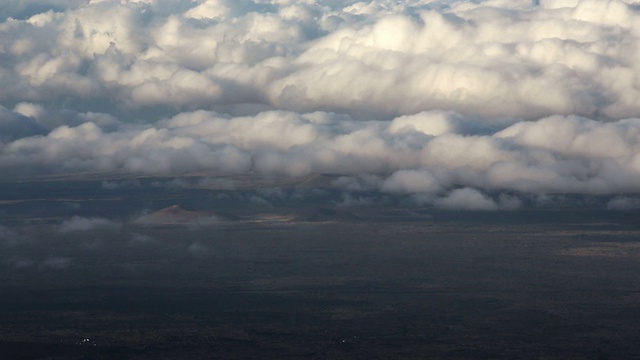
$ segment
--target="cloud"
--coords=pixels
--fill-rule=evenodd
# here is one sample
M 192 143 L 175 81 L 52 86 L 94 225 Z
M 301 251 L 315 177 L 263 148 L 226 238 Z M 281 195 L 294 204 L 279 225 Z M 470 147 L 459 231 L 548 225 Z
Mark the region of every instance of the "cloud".
M 436 201 L 436 206 L 444 209 L 455 210 L 480 210 L 484 211 L 489 210 L 497 210 L 497 205 L 493 200 L 474 189 L 468 188 L 464 188 L 458 189 L 452 191 L 444 197 Z
M 121 228 L 121 224 L 104 218 L 87 218 L 75 216 L 70 219 L 63 221 L 58 227 L 58 232 L 62 234 L 66 234 L 80 232 L 85 232 L 97 230 L 106 231 L 117 231 Z
M 50 257 L 42 261 L 38 268 L 44 270 L 62 270 L 67 268 L 72 265 L 72 259 L 65 257 L 54 256 L 56 257 Z
M 620 210 L 627 211 L 640 209 L 640 198 L 636 197 L 617 196 L 609 201 L 606 206 L 607 209 L 612 210 Z
M 122 174 L 175 176 L 198 172 L 213 174 L 209 180 L 187 186 L 234 189 L 236 184 L 225 178 L 231 175 L 255 174 L 267 177 L 300 177 L 317 174 L 338 174 L 332 185 L 349 192 L 369 191 L 406 196 L 447 208 L 466 207 L 514 209 L 522 206 L 522 195 L 561 194 L 634 194 L 640 191 L 640 119 L 640 88 L 637 83 L 640 10 L 634 1 L 613 0 L 467 1 L 459 0 L 359 1 L 205 0 L 95 0 L 85 1 L 9 1 L 0 7 L 0 104 L 0 153 L 1 176 L 16 179 L 48 174 L 118 171 Z M 105 189 L 126 184 L 105 181 Z
M 0 154 L 0 166 L 14 170 L 10 174 L 38 171 L 45 173 L 120 171 L 134 174 L 177 175 L 187 172 L 207 171 L 230 175 L 254 172 L 266 176 L 297 177 L 323 173 L 342 174 L 332 185 L 351 191 L 377 190 L 394 194 L 439 193 L 461 186 L 487 190 L 529 193 L 566 193 L 609 194 L 638 191 L 640 143 L 636 134 L 640 131 L 640 119 L 601 122 L 577 116 L 552 116 L 533 121 L 514 120 L 492 125 L 476 132 L 465 126 L 436 135 L 408 126 L 397 127 L 406 120 L 406 116 L 387 121 L 362 121 L 331 113 L 298 114 L 293 112 L 275 111 L 263 112 L 253 116 L 230 117 L 211 112 L 196 111 L 183 113 L 153 125 L 123 125 L 120 130 L 109 132 L 90 121 L 74 126 L 59 126 L 46 135 L 23 138 L 5 144 Z M 185 187 L 210 186 L 232 189 L 234 184 L 228 181 L 206 179 L 193 185 L 180 177 L 161 186 Z M 459 124 L 471 123 L 476 117 L 453 114 Z M 425 121 L 441 119 L 441 113 L 419 115 Z M 104 182 L 106 188 L 136 184 Z
M 142 244 L 146 244 L 155 242 L 155 240 L 153 237 L 143 234 L 137 233 L 133 233 L 129 234 L 130 239 L 130 243 L 134 245 Z
M 193 242 L 190 246 L 187 247 L 187 253 L 192 256 L 197 257 L 205 257 L 209 256 L 212 252 L 212 248 L 211 250 L 210 247 L 197 242 Z
M 0 144 L 6 143 L 21 138 L 39 135 L 46 133 L 45 129 L 32 117 L 25 116 L 19 113 L 11 111 L 1 106 L 0 107 Z
M 14 231 L 5 226 L 0 225 L 0 240 L 7 241 L 11 240 L 16 237 L 16 235 Z
M 24 257 L 20 256 L 13 256 L 4 260 L 5 264 L 14 269 L 28 269 L 36 267 L 41 270 L 49 271 L 54 270 L 63 270 L 71 266 L 73 262 L 71 258 L 59 256 L 51 256 L 39 261 Z
M 198 181 L 195 186 L 199 188 L 213 189 L 224 190 L 235 190 L 237 187 L 236 183 L 233 179 L 217 178 L 206 177 L 199 180 Z
M 332 186 L 343 189 L 349 191 L 371 191 L 377 189 L 381 187 L 383 183 L 383 179 L 377 176 L 369 175 L 353 176 L 341 176 L 336 179 L 332 181 Z
M 441 187 L 437 179 L 431 173 L 426 170 L 416 171 L 418 170 L 401 170 L 392 174 L 383 184 L 381 190 L 393 193 L 436 193 L 441 191 Z
M 126 179 L 128 180 L 116 181 L 103 181 L 102 183 L 102 187 L 107 190 L 130 189 L 134 189 L 139 188 L 142 186 L 139 180 L 135 179 Z
M 7 247 L 11 247 L 19 245 L 29 241 L 30 239 L 24 228 L 16 228 L 0 225 L 0 244 Z
M 23 269 L 30 268 L 36 264 L 36 261 L 35 261 L 31 259 L 19 256 L 13 256 L 3 260 L 3 262 L 10 267 L 16 269 Z
M 74 98 L 97 103 L 109 102 L 120 110 L 156 105 L 203 108 L 248 103 L 305 112 L 338 109 L 352 114 L 399 116 L 439 109 L 486 116 L 539 117 L 555 114 L 618 117 L 636 115 L 638 91 L 630 79 L 637 70 L 633 45 L 639 35 L 637 7 L 622 0 L 593 1 L 543 2 L 537 7 L 532 1 L 410 1 L 398 3 L 380 0 L 365 3 L 324 1 L 295 3 L 276 1 L 131 1 L 53 2 L 44 7 L 17 1 L 5 6 L 5 13 L 21 17 L 5 20 L 1 45 L 8 57 L 3 79 L 14 86 L 0 95 L 0 100 L 59 101 Z

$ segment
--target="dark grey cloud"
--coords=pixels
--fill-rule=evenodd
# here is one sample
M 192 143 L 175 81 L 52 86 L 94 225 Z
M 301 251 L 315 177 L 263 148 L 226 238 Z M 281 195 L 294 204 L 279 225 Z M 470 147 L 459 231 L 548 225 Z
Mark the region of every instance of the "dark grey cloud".
M 10 142 L 14 140 L 26 137 L 46 134 L 45 128 L 35 119 L 9 110 L 1 106 L 0 107 L 0 144 Z

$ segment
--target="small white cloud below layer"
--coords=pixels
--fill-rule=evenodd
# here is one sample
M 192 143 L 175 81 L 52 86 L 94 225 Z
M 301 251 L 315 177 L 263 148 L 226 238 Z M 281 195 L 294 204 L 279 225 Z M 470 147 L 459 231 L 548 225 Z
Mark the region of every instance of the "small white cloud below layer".
M 636 210 L 640 209 L 640 198 L 634 197 L 619 196 L 610 200 L 607 204 L 607 209 L 612 210 L 618 210 L 627 211 Z
M 157 105 L 175 109 L 235 110 L 262 107 L 308 112 L 313 111 L 338 111 L 361 117 L 392 117 L 436 110 L 491 116 L 521 117 L 531 119 L 556 114 L 571 114 L 610 119 L 636 116 L 640 109 L 638 80 L 639 66 L 640 7 L 632 0 L 467 1 L 457 0 L 366 1 L 196 0 L 143 0 L 25 1 L 9 0 L 0 5 L 0 51 L 2 55 L 0 103 L 30 102 L 129 111 Z M 417 130 L 437 134 L 452 130 L 455 125 L 443 121 Z M 412 125 L 412 118 L 398 120 L 397 129 Z
M 515 194 L 586 194 L 631 195 L 640 192 L 640 46 L 640 4 L 630 0 L 497 0 L 475 1 L 453 0 L 294 1 L 282 0 L 128 0 L 26 1 L 8 0 L 0 6 L 0 177 L 17 179 L 46 174 L 118 172 L 139 175 L 177 175 L 198 171 L 216 174 L 256 174 L 293 177 L 325 173 L 341 175 L 332 184 L 347 191 L 372 191 L 414 198 L 443 208 L 516 209 L 523 205 Z M 233 189 L 237 184 L 224 180 L 203 180 L 202 188 Z M 132 182 L 104 181 L 105 190 L 137 186 Z M 70 228 L 96 225 L 96 219 L 80 219 L 66 225 Z M 622 197 L 609 203 L 610 208 L 630 207 Z
M 498 207 L 493 200 L 474 189 L 468 188 L 464 188 L 460 189 L 457 189 L 448 194 L 444 197 L 436 201 L 436 206 L 447 209 L 479 210 L 477 211 L 497 210 Z

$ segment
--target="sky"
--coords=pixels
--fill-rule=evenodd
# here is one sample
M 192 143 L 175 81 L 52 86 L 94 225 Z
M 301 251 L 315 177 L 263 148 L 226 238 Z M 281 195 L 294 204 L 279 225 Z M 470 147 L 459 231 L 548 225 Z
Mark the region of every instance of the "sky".
M 609 208 L 639 208 L 640 172 L 640 2 L 628 0 L 382 0 L 364 1 L 344 0 L 5 0 L 0 7 L 0 180 L 22 180 L 49 175 L 115 173 L 131 176 L 180 176 L 197 172 L 223 176 L 254 174 L 267 177 L 294 178 L 318 174 L 338 174 L 332 185 L 342 190 L 361 190 L 412 197 L 415 201 L 453 209 L 487 210 L 519 208 L 521 197 L 550 194 L 609 195 Z

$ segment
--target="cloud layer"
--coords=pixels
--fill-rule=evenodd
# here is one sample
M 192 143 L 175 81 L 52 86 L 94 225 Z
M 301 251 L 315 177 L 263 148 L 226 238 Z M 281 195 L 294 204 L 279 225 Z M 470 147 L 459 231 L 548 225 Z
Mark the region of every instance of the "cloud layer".
M 345 188 L 365 188 L 387 193 L 442 197 L 435 203 L 445 208 L 464 202 L 468 208 L 491 209 L 501 205 L 482 192 L 610 194 L 639 192 L 640 72 L 640 2 L 616 0 L 465 1 L 457 0 L 368 1 L 206 0 L 93 0 L 89 1 L 7 1 L 0 8 L 0 128 L 0 168 L 5 177 L 22 177 L 52 173 L 121 171 L 137 174 L 180 174 L 197 171 L 225 174 L 257 173 L 272 176 L 300 176 L 325 172 L 343 175 L 334 185 Z

